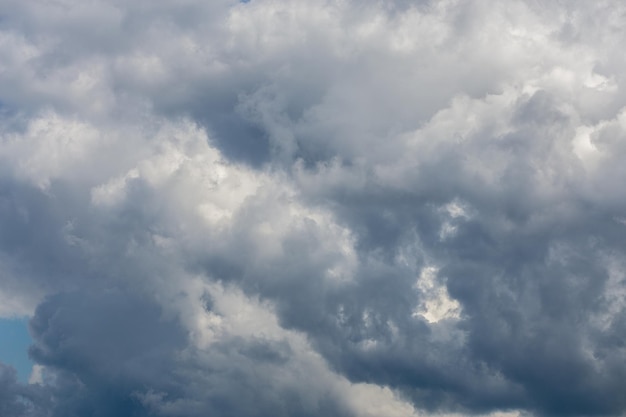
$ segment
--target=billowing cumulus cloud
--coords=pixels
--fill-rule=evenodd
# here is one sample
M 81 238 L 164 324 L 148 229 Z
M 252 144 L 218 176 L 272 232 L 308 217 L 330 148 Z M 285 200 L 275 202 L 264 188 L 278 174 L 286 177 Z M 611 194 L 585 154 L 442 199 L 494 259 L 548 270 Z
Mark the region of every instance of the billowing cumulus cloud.
M 622 416 L 626 411 L 626 200 L 622 191 L 626 178 L 626 109 L 624 44 L 626 7 L 619 2 L 455 1 L 225 1 L 0 1 L 0 317 L 29 316 L 33 344 L 28 352 L 35 365 L 29 384 L 21 384 L 11 366 L 0 364 L 0 414 L 10 416 L 392 416 Z

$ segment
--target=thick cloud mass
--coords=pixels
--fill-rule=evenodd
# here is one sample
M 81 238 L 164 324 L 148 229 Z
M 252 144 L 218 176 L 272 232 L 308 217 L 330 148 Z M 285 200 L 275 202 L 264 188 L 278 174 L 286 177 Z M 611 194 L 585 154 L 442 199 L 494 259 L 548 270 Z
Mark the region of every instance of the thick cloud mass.
M 344 1 L 54 0 L 0 0 L 0 317 L 28 316 L 34 343 L 28 352 L 36 364 L 29 384 L 20 384 L 12 367 L 0 363 L 0 415 L 9 417 L 158 416 L 314 416 L 387 417 L 471 415 L 512 416 L 625 416 L 626 405 L 626 131 L 626 6 L 619 1 Z

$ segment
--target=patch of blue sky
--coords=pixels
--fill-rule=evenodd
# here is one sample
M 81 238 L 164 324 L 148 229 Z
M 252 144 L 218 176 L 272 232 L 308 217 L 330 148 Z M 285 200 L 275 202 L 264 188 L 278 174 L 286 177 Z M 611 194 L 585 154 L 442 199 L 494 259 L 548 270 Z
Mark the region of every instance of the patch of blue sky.
M 28 329 L 28 320 L 25 318 L 11 318 L 9 319 L 0 319 L 0 361 L 6 364 L 13 366 L 17 371 L 18 377 L 21 382 L 27 382 L 32 370 L 33 363 L 28 356 L 28 349 L 32 342 Z

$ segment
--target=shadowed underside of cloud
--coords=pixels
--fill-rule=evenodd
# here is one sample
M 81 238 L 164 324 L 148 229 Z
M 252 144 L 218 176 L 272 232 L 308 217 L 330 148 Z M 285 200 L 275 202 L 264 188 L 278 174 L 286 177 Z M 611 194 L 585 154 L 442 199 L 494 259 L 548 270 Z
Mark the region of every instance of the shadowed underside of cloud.
M 623 55 L 625 6 L 618 1 L 553 3 L 528 1 L 271 1 L 30 1 L 5 0 L 0 11 L 0 317 L 29 316 L 34 343 L 28 354 L 37 364 L 29 385 L 18 383 L 13 368 L 0 364 L 0 415 L 12 416 L 408 416 L 447 415 L 538 416 L 622 416 L 626 411 L 626 197 L 626 102 Z

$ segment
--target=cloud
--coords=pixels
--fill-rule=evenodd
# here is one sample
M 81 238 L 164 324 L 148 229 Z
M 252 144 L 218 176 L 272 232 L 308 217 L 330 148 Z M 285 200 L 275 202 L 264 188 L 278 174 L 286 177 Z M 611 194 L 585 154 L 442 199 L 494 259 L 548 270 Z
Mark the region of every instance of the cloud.
M 261 416 L 266 415 L 409 416 L 413 415 L 618 416 L 626 410 L 621 390 L 626 379 L 624 263 L 624 140 L 626 136 L 624 80 L 622 5 L 616 1 L 545 4 L 517 0 L 416 2 L 228 1 L 77 2 L 3 2 L 0 14 L 0 316 L 29 315 L 34 343 L 29 353 L 38 366 L 30 385 L 19 385 L 9 367 L 1 368 L 3 415 Z
M 3 415 L 21 417 L 38 417 L 47 415 L 47 410 L 51 403 L 49 396 L 45 389 L 35 386 L 31 386 L 25 387 L 17 382 L 17 375 L 16 370 L 0 362 L 0 385 L 1 389 L 0 400 L 0 411 L 2 411 Z

